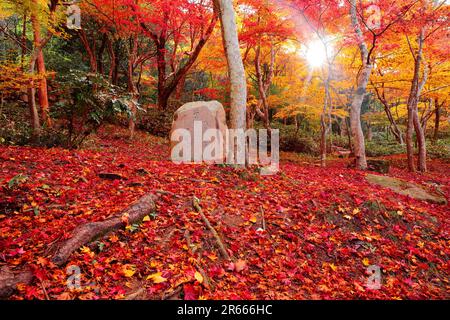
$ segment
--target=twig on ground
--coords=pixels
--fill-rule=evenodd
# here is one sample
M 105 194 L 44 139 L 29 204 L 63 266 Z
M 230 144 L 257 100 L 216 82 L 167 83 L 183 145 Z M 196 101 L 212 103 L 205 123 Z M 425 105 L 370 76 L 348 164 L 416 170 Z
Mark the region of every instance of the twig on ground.
M 195 209 L 200 215 L 203 221 L 213 235 L 215 239 L 220 252 L 224 259 L 231 260 L 231 258 L 226 249 L 224 244 L 219 235 L 208 219 L 203 212 L 203 211 L 199 203 L 200 202 L 198 198 L 194 197 L 192 202 Z
M 265 232 L 266 231 L 266 227 L 265 214 L 263 206 L 261 206 L 262 223 L 262 228 Z
M 44 294 L 46 298 L 46 300 L 50 300 L 50 298 L 48 294 L 46 289 L 42 280 L 40 280 L 40 284 Z

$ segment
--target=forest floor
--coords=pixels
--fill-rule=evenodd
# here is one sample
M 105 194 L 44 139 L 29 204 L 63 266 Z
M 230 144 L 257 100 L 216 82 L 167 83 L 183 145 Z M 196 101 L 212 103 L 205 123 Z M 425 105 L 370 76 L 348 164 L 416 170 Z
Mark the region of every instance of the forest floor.
M 176 165 L 169 161 L 169 147 L 167 141 L 140 132 L 130 144 L 125 130 L 110 127 L 103 130 L 82 150 L 45 149 L 26 147 L 0 147 L 0 266 L 21 267 L 25 265 L 31 267 L 36 277 L 31 285 L 19 285 L 12 299 L 242 299 L 417 299 L 450 298 L 450 284 L 449 207 L 416 200 L 370 184 L 365 179 L 367 173 L 346 168 L 349 160 L 340 159 L 332 160 L 327 168 L 319 168 L 314 163 L 293 155 L 284 155 L 280 174 L 263 177 L 254 170 L 239 170 L 223 166 L 191 165 Z M 124 209 L 142 196 L 155 190 L 164 191 L 157 203 L 157 211 L 145 218 L 141 224 L 128 226 L 123 230 L 110 234 L 73 254 L 67 266 L 78 266 L 81 271 L 81 287 L 77 290 L 69 290 L 66 284 L 69 276 L 65 268 L 58 268 L 49 261 L 48 256 L 56 242 L 67 237 L 76 226 L 91 221 L 99 221 Z M 433 186 L 450 199 L 450 164 L 436 160 L 430 161 L 430 174 L 411 174 L 406 171 L 404 156 L 390 157 L 393 165 L 390 175 L 427 187 Z M 214 238 L 192 206 L 193 195 L 198 198 L 205 214 L 216 229 L 234 260 L 230 263 L 221 257 Z M 370 275 L 367 270 L 373 264 L 382 269 L 382 286 L 380 290 L 367 289 L 366 284 Z M 116 173 L 127 179 L 111 181 L 102 179 L 97 175 L 103 172 Z

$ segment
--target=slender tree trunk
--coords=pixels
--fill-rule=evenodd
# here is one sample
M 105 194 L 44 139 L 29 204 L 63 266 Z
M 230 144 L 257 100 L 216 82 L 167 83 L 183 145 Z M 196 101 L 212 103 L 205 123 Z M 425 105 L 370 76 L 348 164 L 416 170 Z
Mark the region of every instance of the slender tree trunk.
M 27 16 L 25 13 L 23 16 L 23 17 L 22 37 L 21 38 L 21 66 L 24 71 L 25 58 L 26 52 L 26 39 L 27 21 Z
M 367 87 L 373 67 L 369 60 L 370 60 L 369 54 L 360 25 L 358 18 L 356 6 L 356 0 L 350 0 L 350 6 L 351 22 L 357 36 L 358 43 L 361 54 L 362 66 L 361 73 L 358 80 L 357 89 L 351 105 L 350 116 L 350 120 L 355 160 L 356 167 L 362 170 L 367 170 L 367 163 L 365 145 L 365 141 L 361 123 L 361 110 L 363 101 L 366 94 Z
M 275 60 L 275 51 L 273 45 L 271 45 L 271 59 L 268 71 L 264 81 L 264 77 L 261 66 L 261 45 L 258 45 L 256 49 L 255 58 L 255 65 L 256 75 L 258 82 L 258 89 L 260 98 L 259 103 L 256 110 L 258 114 L 262 119 L 264 123 L 266 129 L 270 130 L 270 122 L 268 96 L 273 77 Z M 261 111 L 259 106 L 263 106 L 263 111 Z
M 322 112 L 321 117 L 321 141 L 320 145 L 321 155 L 321 159 L 320 157 L 322 167 L 326 167 L 327 151 L 327 132 L 328 126 L 326 122 L 326 114 Z
M 41 108 L 42 118 L 44 122 L 48 127 L 52 127 L 52 122 L 49 113 L 49 109 L 48 94 L 45 63 L 42 47 L 41 30 L 40 31 L 41 26 L 38 18 L 34 10 L 32 10 L 31 17 L 32 26 L 33 30 L 34 41 L 34 45 L 37 50 L 37 55 L 36 62 L 39 78 L 40 76 L 38 89 L 39 95 L 39 103 Z M 37 0 L 32 1 L 37 5 Z
M 116 60 L 114 46 L 113 42 L 108 36 L 107 44 L 107 48 L 110 61 L 109 71 L 108 75 L 108 79 L 109 83 L 113 83 L 113 80 L 115 69 Z
M 88 55 L 91 72 L 95 74 L 98 72 L 98 69 L 97 58 L 95 53 L 96 49 L 95 40 L 94 38 L 92 48 L 89 42 L 89 40 L 84 30 L 80 28 L 79 33 L 80 39 Z
M 107 33 L 103 34 L 101 44 L 97 53 L 97 59 L 98 73 L 101 75 L 103 75 L 104 71 L 103 56 L 105 49 L 106 48 L 108 39 L 107 38 Z
M 358 82 L 358 87 L 351 105 L 350 116 L 350 122 L 355 159 L 356 167 L 362 170 L 367 170 L 367 160 L 366 155 L 364 134 L 362 129 L 361 118 L 361 109 L 362 105 L 366 92 L 368 82 L 372 69 L 372 65 L 364 66 Z
M 350 120 L 349 118 L 345 118 L 345 122 L 346 132 L 348 139 L 348 143 L 349 149 L 352 155 L 354 155 L 354 150 L 353 146 L 351 129 Z
M 128 64 L 127 74 L 128 82 L 128 90 L 131 95 L 130 110 L 129 129 L 130 133 L 130 137 L 133 138 L 135 133 L 136 122 L 137 112 L 137 108 L 136 106 L 139 95 L 138 91 L 133 78 L 134 64 L 137 59 L 138 47 L 138 40 L 137 36 L 131 36 L 131 47 L 129 55 Z
M 433 141 L 436 142 L 438 141 L 439 135 L 440 123 L 441 113 L 441 109 L 442 105 L 440 105 L 438 99 L 436 99 L 435 102 L 435 120 L 433 137 Z
M 368 122 L 367 125 L 367 141 L 371 142 L 373 139 L 373 133 L 372 126 L 370 122 Z
M 391 108 L 385 96 L 384 82 L 383 85 L 383 90 L 382 94 L 374 84 L 373 86 L 374 88 L 378 98 L 381 103 L 383 104 L 385 112 L 390 123 L 390 129 L 393 134 L 398 142 L 403 146 L 404 144 L 403 134 L 397 124 L 392 113 Z
M 414 56 L 415 62 L 414 73 L 407 105 L 408 109 L 407 145 L 408 167 L 412 173 L 416 170 L 414 162 L 413 130 L 415 130 L 419 149 L 419 160 L 418 158 L 419 171 L 423 172 L 427 171 L 426 159 L 427 155 L 425 135 L 420 122 L 418 111 L 418 107 L 420 96 L 428 76 L 428 69 L 425 67 L 422 79 L 420 81 L 420 72 L 422 64 L 424 39 L 425 30 L 422 28 L 419 36 L 418 37 L 418 43 L 419 47 L 417 52 Z
M 416 133 L 419 152 L 418 161 L 418 165 L 419 171 L 424 172 L 428 171 L 427 170 L 427 156 L 426 141 L 425 132 L 420 122 L 419 116 L 417 110 L 415 110 L 414 115 L 414 125 Z
M 156 45 L 157 53 L 157 58 L 158 80 L 158 103 L 159 109 L 163 110 L 167 110 L 169 96 L 166 92 L 165 87 L 166 89 L 166 45 L 164 32 L 159 38 Z
M 236 129 L 246 129 L 246 121 L 247 87 L 246 76 L 240 49 L 234 8 L 232 0 L 214 0 L 215 4 L 215 8 L 219 14 L 224 42 L 224 48 L 226 53 L 230 79 L 231 85 L 231 109 L 230 116 L 231 128 Z
M 414 116 L 412 111 L 408 109 L 408 119 L 407 126 L 406 141 L 407 149 L 408 167 L 410 172 L 415 172 L 416 168 L 414 158 L 414 143 L 413 139 L 414 123 Z
M 32 140 L 35 141 L 39 138 L 41 131 L 40 121 L 35 98 L 35 85 L 33 80 L 31 80 L 30 85 L 28 89 L 28 102 L 30 114 L 30 118 L 32 130 Z M 32 61 L 30 63 L 30 74 L 34 76 L 35 62 L 36 61 L 34 57 L 32 57 Z
M 326 167 L 327 152 L 328 150 L 327 145 L 328 135 L 330 131 L 331 119 L 331 104 L 332 104 L 330 92 L 331 72 L 331 64 L 328 64 L 328 73 L 326 77 L 324 88 L 325 88 L 325 95 L 323 109 L 321 116 L 321 166 Z M 330 146 L 331 148 L 331 143 Z

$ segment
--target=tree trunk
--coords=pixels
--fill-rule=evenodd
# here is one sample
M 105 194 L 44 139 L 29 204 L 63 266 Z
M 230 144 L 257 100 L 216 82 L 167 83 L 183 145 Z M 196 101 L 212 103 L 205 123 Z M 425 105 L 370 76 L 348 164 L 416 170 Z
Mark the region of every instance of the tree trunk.
M 403 134 L 397 124 L 392 113 L 391 108 L 385 96 L 384 86 L 384 82 L 383 84 L 383 90 L 382 94 L 374 84 L 373 86 L 374 88 L 378 98 L 381 103 L 383 104 L 385 112 L 387 116 L 390 123 L 390 130 L 393 134 L 398 142 L 403 146 L 404 144 Z
M 415 130 L 419 149 L 419 157 L 418 161 L 419 167 L 419 171 L 423 172 L 427 171 L 426 159 L 427 155 L 425 135 L 419 119 L 418 108 L 419 100 L 424 86 L 427 80 L 428 74 L 427 68 L 425 67 L 422 79 L 420 81 L 420 72 L 422 64 L 423 56 L 424 34 L 426 33 L 422 27 L 419 37 L 418 35 L 418 43 L 419 47 L 417 52 L 414 56 L 415 62 L 413 79 L 411 84 L 410 95 L 407 104 L 408 114 L 407 145 L 408 167 L 412 173 L 416 170 L 414 163 L 413 129 Z
M 41 130 L 40 125 L 40 123 L 38 111 L 36 106 L 35 95 L 35 91 L 34 84 L 32 81 L 29 88 L 28 89 L 28 101 L 32 131 L 32 141 L 36 141 L 40 135 Z
M 195 47 L 192 51 L 184 65 L 177 70 L 168 78 L 166 67 L 167 69 L 166 45 L 168 37 L 167 29 L 162 29 L 159 35 L 154 34 L 145 24 L 141 24 L 142 27 L 151 34 L 157 50 L 156 59 L 157 57 L 158 81 L 158 107 L 162 110 L 166 110 L 168 106 L 168 102 L 171 95 L 175 90 L 183 77 L 187 76 L 186 75 L 197 59 L 201 51 L 211 35 L 217 22 L 217 14 L 214 14 L 208 26 L 202 35 Z M 167 79 L 171 77 L 171 81 Z
M 103 75 L 104 71 L 103 56 L 107 43 L 108 39 L 107 38 L 107 33 L 103 34 L 101 44 L 97 53 L 97 59 L 98 73 L 101 75 Z
M 350 0 L 350 6 L 351 22 L 356 34 L 361 55 L 362 65 L 361 73 L 358 80 L 357 89 L 351 105 L 350 116 L 350 121 L 355 159 L 355 163 L 356 167 L 362 170 L 367 170 L 367 163 L 365 145 L 365 141 L 361 123 L 361 110 L 363 101 L 366 94 L 367 87 L 373 67 L 371 63 L 367 46 L 359 23 L 356 6 L 356 0 Z
M 107 48 L 110 61 L 110 66 L 108 76 L 108 81 L 112 84 L 114 83 L 113 80 L 115 70 L 116 58 L 113 41 L 108 37 L 107 42 Z
M 433 141 L 436 142 L 438 141 L 439 135 L 440 123 L 441 113 L 441 109 L 442 105 L 439 105 L 439 102 L 437 98 L 435 101 L 435 120 L 433 137 Z
M 419 152 L 418 163 L 419 171 L 424 172 L 428 171 L 427 170 L 427 156 L 426 141 L 425 132 L 420 122 L 419 116 L 417 110 L 415 110 L 414 113 L 414 126 L 416 133 Z
M 52 127 L 52 122 L 49 113 L 49 104 L 48 99 L 47 84 L 45 62 L 42 47 L 41 32 L 40 28 L 41 28 L 39 20 L 34 10 L 32 10 L 31 17 L 32 27 L 33 29 L 34 45 L 37 51 L 36 63 L 39 77 L 40 77 L 38 90 L 39 94 L 39 103 L 41 108 L 42 118 L 44 122 L 48 127 Z M 37 5 L 37 0 L 32 1 Z
M 348 143 L 349 149 L 351 153 L 351 155 L 354 155 L 354 151 L 353 147 L 352 136 L 351 130 L 350 119 L 346 117 L 345 120 L 345 124 L 346 132 L 348 139 Z
M 24 66 L 25 62 L 26 48 L 27 35 L 26 37 L 27 25 L 27 16 L 25 13 L 23 16 L 23 23 L 21 39 L 21 66 L 23 70 L 25 69 Z
M 79 33 L 80 39 L 85 49 L 89 59 L 89 63 L 91 72 L 95 74 L 98 72 L 98 68 L 97 59 L 95 52 L 96 50 L 95 39 L 93 39 L 93 43 L 92 48 L 89 42 L 89 40 L 84 30 L 80 28 Z
M 371 142 L 373 139 L 373 131 L 372 126 L 370 122 L 368 122 L 367 125 L 367 141 Z
M 275 51 L 272 44 L 271 47 L 271 59 L 268 72 L 265 78 L 261 66 L 261 45 L 258 45 L 256 49 L 255 56 L 255 64 L 256 76 L 258 81 L 259 103 L 256 109 L 258 115 L 263 119 L 264 125 L 266 129 L 270 130 L 270 124 L 269 109 L 268 96 L 273 76 L 275 60 Z M 263 111 L 259 110 L 261 105 L 263 107 Z
M 232 129 L 246 129 L 246 115 L 247 93 L 247 87 L 246 76 L 240 49 L 234 8 L 232 0 L 214 0 L 215 6 L 220 18 L 224 45 L 228 66 L 231 85 L 231 104 L 230 121 Z
M 133 138 L 135 133 L 136 121 L 137 113 L 137 109 L 136 105 L 138 100 L 139 94 L 133 78 L 134 64 L 137 59 L 138 47 L 138 40 L 137 36 L 131 36 L 131 46 L 129 55 L 127 72 L 128 84 L 128 91 L 131 96 L 131 101 L 129 106 L 130 108 L 129 129 L 130 133 L 130 138 Z
M 320 157 L 322 167 L 326 167 L 327 149 L 327 134 L 328 126 L 326 122 L 326 117 L 325 113 L 321 113 L 321 141 L 320 145 L 321 155 L 321 159 Z
M 166 92 L 165 87 L 166 89 L 166 50 L 165 46 L 166 44 L 165 40 L 165 36 L 163 33 L 158 40 L 156 47 L 157 51 L 157 58 L 158 80 L 158 106 L 160 110 L 167 110 L 169 96 Z
M 350 122 L 355 159 L 356 167 L 362 170 L 367 170 L 367 162 L 366 155 L 364 134 L 362 129 L 361 118 L 361 109 L 362 105 L 366 92 L 368 82 L 372 69 L 372 65 L 364 66 L 358 82 L 358 87 L 351 105 L 350 116 Z
M 36 95 L 35 84 L 33 79 L 31 79 L 28 90 L 28 102 L 30 114 L 30 119 L 32 130 L 32 139 L 34 142 L 37 141 L 41 133 L 41 128 L 38 110 L 36 104 Z M 36 58 L 36 54 L 33 54 L 31 58 L 30 64 L 30 68 L 29 72 L 33 77 L 35 72 Z

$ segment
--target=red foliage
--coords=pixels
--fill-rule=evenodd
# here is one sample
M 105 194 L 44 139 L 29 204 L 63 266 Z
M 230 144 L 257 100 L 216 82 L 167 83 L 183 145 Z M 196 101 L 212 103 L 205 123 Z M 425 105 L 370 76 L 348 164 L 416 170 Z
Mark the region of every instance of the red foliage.
M 144 287 L 149 297 L 160 297 L 181 288 L 184 299 L 345 299 L 448 298 L 449 213 L 448 206 L 439 206 L 397 195 L 386 189 L 369 185 L 365 179 L 365 173 L 347 169 L 344 162 L 336 161 L 327 169 L 285 161 L 278 176 L 262 177 L 252 170 L 237 171 L 229 167 L 198 165 L 175 165 L 167 160 L 168 150 L 164 141 L 142 135 L 131 143 L 125 142 L 126 131 L 119 134 L 114 130 L 103 131 L 92 149 L 76 151 L 19 147 L 0 147 L 1 212 L 0 217 L 0 260 L 11 266 L 31 266 L 38 278 L 31 286 L 20 286 L 15 299 L 45 298 L 42 285 L 52 299 L 97 299 L 122 298 L 138 285 Z M 56 241 L 67 237 L 76 226 L 87 221 L 99 221 L 123 209 L 143 194 L 163 189 L 180 197 L 163 194 L 156 213 L 138 226 L 131 226 L 77 251 L 68 265 L 79 266 L 82 272 L 82 288 L 71 292 L 66 285 L 68 275 L 46 259 Z M 412 175 L 397 167 L 395 157 L 393 175 L 421 184 L 431 181 L 440 184 L 448 199 L 450 189 L 448 167 L 437 162 L 431 164 L 432 172 L 426 175 Z M 202 208 L 222 237 L 235 261 L 231 264 L 221 259 L 210 234 L 188 200 L 194 195 L 200 199 Z M 366 289 L 367 265 L 379 265 L 382 269 L 383 285 L 380 291 Z M 128 179 L 113 182 L 98 178 L 98 172 L 115 172 Z M 10 187 L 7 182 L 20 173 L 27 179 Z M 190 241 L 197 249 L 197 253 L 189 249 L 185 236 L 186 230 L 190 232 Z M 198 273 L 200 265 L 209 278 L 209 287 Z M 262 230 L 262 216 L 267 230 Z

